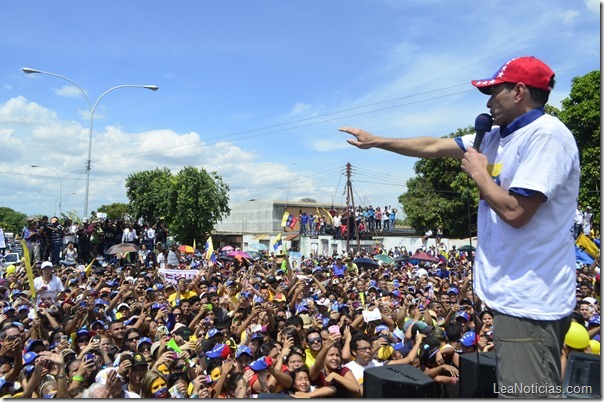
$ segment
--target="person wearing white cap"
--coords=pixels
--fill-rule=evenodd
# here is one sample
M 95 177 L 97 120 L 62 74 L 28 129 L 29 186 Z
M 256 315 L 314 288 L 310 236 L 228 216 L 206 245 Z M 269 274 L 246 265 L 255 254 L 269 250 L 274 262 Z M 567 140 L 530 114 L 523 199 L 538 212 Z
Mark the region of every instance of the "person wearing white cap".
M 475 182 L 481 195 L 478 206 L 476 265 L 473 273 L 475 292 L 496 314 L 494 333 L 498 364 L 498 389 L 515 389 L 514 384 L 533 383 L 561 386 L 561 354 L 563 342 L 575 304 L 575 251 L 571 236 L 564 235 L 573 224 L 580 177 L 579 155 L 575 137 L 559 119 L 545 113 L 544 109 L 555 83 L 555 74 L 545 63 L 534 57 L 518 57 L 508 61 L 490 78 L 471 81 L 473 85 L 489 97 L 486 106 L 491 114 L 480 114 L 476 120 L 476 133 L 454 138 L 419 137 L 409 138 L 384 138 L 353 127 L 343 127 L 338 129 L 352 135 L 346 142 L 361 149 L 378 148 L 408 156 L 424 158 L 449 157 L 462 159 L 461 168 Z M 505 395 L 521 397 L 546 395 L 530 388 L 527 393 Z

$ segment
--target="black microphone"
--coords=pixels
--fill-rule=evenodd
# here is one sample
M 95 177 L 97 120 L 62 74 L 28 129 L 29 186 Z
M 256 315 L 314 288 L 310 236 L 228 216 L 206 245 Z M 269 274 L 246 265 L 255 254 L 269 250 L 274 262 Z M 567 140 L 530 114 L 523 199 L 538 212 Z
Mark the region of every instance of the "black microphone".
M 491 131 L 493 122 L 493 119 L 490 114 L 484 113 L 477 116 L 475 120 L 475 128 L 476 134 L 475 139 L 473 144 L 473 148 L 478 151 L 479 149 L 485 133 Z

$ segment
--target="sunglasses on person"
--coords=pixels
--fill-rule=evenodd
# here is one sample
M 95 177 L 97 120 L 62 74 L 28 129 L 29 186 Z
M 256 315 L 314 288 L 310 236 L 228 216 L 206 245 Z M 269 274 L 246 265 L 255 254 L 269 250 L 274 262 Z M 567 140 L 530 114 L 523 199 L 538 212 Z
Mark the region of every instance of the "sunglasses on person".
M 141 337 L 139 336 L 135 337 L 126 339 L 130 342 L 135 341 L 137 341 L 141 339 Z
M 307 339 L 308 343 L 320 343 L 324 340 L 320 337 L 314 337 L 316 338 Z

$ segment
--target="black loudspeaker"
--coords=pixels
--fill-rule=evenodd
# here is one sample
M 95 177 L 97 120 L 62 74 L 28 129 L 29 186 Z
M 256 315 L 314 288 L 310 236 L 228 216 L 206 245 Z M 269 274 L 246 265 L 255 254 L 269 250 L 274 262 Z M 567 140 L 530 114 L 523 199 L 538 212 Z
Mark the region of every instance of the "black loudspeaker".
M 460 389 L 459 397 L 463 399 L 468 398 L 496 398 L 494 383 L 497 384 L 497 360 L 495 352 L 475 352 L 460 355 L 459 379 Z
M 562 391 L 565 397 L 570 398 L 601 398 L 601 384 L 600 380 L 601 376 L 601 361 L 600 356 L 580 352 L 572 351 L 568 359 L 562 385 Z
M 363 382 L 364 398 L 429 398 L 436 397 L 435 384 L 432 378 L 425 374 L 419 369 L 413 366 L 405 364 L 398 364 L 394 365 L 387 365 L 380 367 L 365 369 Z
M 292 397 L 282 392 L 280 393 L 273 394 L 269 393 L 262 393 L 258 394 L 258 399 L 289 399 Z

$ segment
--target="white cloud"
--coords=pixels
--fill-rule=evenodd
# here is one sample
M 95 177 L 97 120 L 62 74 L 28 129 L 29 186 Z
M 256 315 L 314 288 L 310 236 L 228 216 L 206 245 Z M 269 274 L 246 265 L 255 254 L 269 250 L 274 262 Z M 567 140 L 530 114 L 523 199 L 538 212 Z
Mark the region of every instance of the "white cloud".
M 599 0 L 584 0 L 584 4 L 588 10 L 589 12 L 600 15 L 599 14 L 601 5 Z
M 312 108 L 313 107 L 309 104 L 301 102 L 298 102 L 293 106 L 291 112 L 290 110 L 290 115 L 296 115 L 305 114 L 309 112 Z
M 561 10 L 557 11 L 557 16 L 562 20 L 565 25 L 572 25 L 578 18 L 580 14 L 577 10 L 571 9 L 567 10 Z
M 60 96 L 63 96 L 72 98 L 83 97 L 82 91 L 81 91 L 76 87 L 73 85 L 66 85 L 56 90 L 55 93 Z

